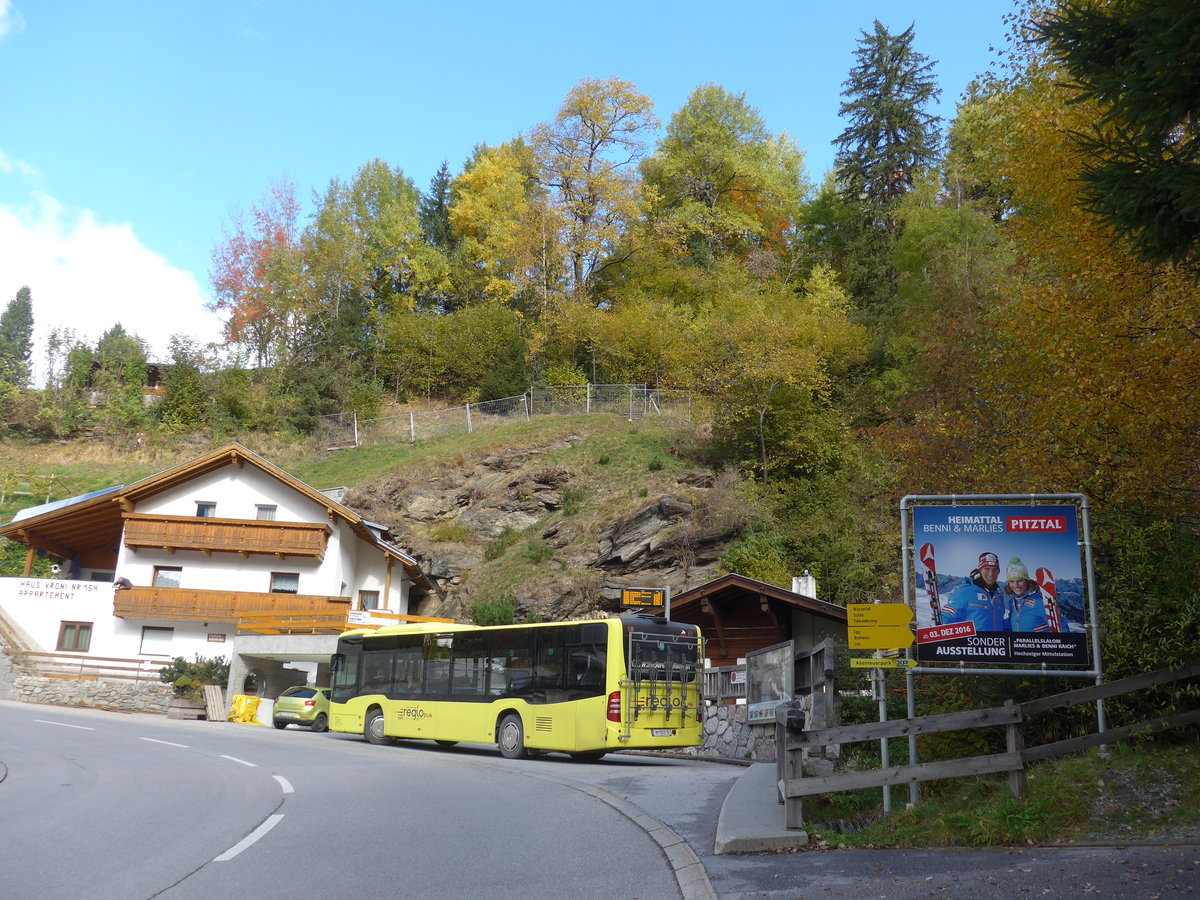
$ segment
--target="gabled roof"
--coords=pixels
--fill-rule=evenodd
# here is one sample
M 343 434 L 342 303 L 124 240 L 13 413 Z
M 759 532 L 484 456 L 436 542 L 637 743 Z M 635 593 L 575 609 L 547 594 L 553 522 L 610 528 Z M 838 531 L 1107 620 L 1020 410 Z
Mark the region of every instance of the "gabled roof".
M 694 604 L 698 607 L 703 599 L 731 599 L 749 594 L 773 599 L 792 607 L 844 625 L 848 620 L 848 614 L 845 608 L 809 597 L 734 573 L 730 573 L 671 598 L 671 617 L 675 618 L 678 612 Z
M 706 655 L 717 665 L 731 665 L 748 653 L 808 633 L 808 628 L 797 634 L 793 623 L 807 616 L 824 621 L 814 624 L 814 631 L 831 632 L 845 628 L 848 614 L 844 608 L 736 574 L 728 574 L 672 598 L 670 616 L 672 620 L 698 625 L 706 638 Z
M 119 486 L 65 501 L 59 501 L 22 511 L 9 523 L 0 527 L 0 536 L 32 545 L 69 560 L 82 551 L 115 545 L 120 539 L 123 512 L 133 510 L 137 502 L 230 465 L 240 468 L 251 466 L 282 483 L 325 509 L 330 520 L 342 518 L 359 537 L 399 560 L 412 580 L 429 590 L 430 585 L 414 559 L 388 542 L 389 535 L 378 526 L 301 481 L 239 444 L 232 443 L 126 486 Z

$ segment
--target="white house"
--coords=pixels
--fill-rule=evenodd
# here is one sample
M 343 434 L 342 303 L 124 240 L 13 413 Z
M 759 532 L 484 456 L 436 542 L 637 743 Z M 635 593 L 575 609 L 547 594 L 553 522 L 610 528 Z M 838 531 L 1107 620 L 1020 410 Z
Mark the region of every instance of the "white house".
M 310 487 L 238 444 L 231 444 L 132 484 L 28 509 L 0 528 L 0 536 L 28 545 L 24 578 L 0 578 L 0 627 L 20 649 L 81 656 L 169 662 L 172 657 L 223 656 L 237 663 L 239 634 L 268 659 L 328 660 L 326 638 L 294 656 L 304 642 L 280 640 L 281 635 L 337 634 L 351 622 L 395 623 L 431 588 L 414 560 L 393 544 L 386 528 L 368 521 L 324 493 Z M 50 554 L 61 560 L 62 577 L 54 580 L 29 578 L 36 553 Z M 253 638 L 273 634 L 277 653 Z M 231 687 L 240 692 L 242 683 L 231 672 Z M 256 669 L 252 662 L 235 668 Z

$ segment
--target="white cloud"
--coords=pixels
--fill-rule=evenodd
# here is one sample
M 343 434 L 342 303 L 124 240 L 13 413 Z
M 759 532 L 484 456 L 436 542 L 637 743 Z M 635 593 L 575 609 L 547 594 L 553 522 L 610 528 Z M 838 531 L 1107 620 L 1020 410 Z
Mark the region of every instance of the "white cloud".
M 221 338 L 221 319 L 205 308 L 209 298 L 192 273 L 174 267 L 141 244 L 129 224 L 103 224 L 91 210 L 71 212 L 49 195 L 33 192 L 27 206 L 0 205 L 0 310 L 22 286 L 29 286 L 33 303 L 35 380 L 40 384 L 45 378 L 45 341 L 53 328 L 74 330 L 76 338 L 92 345 L 117 322 L 150 344 L 151 359 L 166 360 L 170 336 L 181 332 L 203 345 Z
M 25 21 L 18 10 L 12 4 L 9 0 L 0 0 L 0 41 L 12 34 L 17 34 L 24 30 Z

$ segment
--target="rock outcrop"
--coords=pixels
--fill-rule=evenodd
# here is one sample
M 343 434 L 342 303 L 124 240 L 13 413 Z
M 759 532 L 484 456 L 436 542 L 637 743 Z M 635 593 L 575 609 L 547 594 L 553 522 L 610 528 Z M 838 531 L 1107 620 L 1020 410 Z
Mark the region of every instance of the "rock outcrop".
M 729 530 L 706 523 L 707 496 L 719 482 L 711 470 L 692 470 L 674 478 L 654 477 L 655 497 L 645 485 L 633 491 L 645 498 L 632 505 L 629 483 L 601 485 L 566 466 L 547 464 L 546 456 L 556 447 L 525 449 L 508 454 L 491 454 L 476 461 L 457 458 L 439 469 L 395 474 L 372 485 L 347 492 L 344 502 L 371 520 L 389 526 L 399 544 L 416 558 L 437 589 L 414 613 L 461 617 L 475 601 L 496 598 L 488 575 L 498 568 L 501 554 L 525 553 L 519 583 L 506 587 L 519 611 L 556 619 L 593 612 L 618 610 L 622 587 L 669 586 L 674 593 L 701 584 L 718 574 L 717 564 L 731 536 Z

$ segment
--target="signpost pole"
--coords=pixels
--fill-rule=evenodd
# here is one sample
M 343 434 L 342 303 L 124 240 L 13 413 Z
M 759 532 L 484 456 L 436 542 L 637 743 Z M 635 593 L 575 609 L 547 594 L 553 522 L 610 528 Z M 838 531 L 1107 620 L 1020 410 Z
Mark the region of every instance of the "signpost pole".
M 916 604 L 915 591 L 915 577 L 910 572 L 909 559 L 915 548 L 910 539 L 910 526 L 907 502 L 907 498 L 901 502 L 901 548 L 904 603 L 913 610 L 915 619 Z M 913 671 L 909 668 L 905 671 L 906 713 L 908 718 L 915 718 L 915 684 Z M 918 756 L 916 735 L 911 733 L 908 737 L 909 766 L 918 764 Z M 917 780 L 909 781 L 909 806 L 915 806 L 919 798 Z M 911 661 L 915 656 L 915 649 L 910 646 L 905 654 Z
M 906 709 L 908 719 L 916 718 L 914 680 L 914 675 L 911 668 L 905 671 L 906 683 Z M 918 765 L 918 756 L 916 734 L 908 734 L 908 740 L 909 756 L 908 765 Z M 917 780 L 909 781 L 909 806 L 915 806 L 919 799 L 919 785 Z M 909 657 L 914 656 L 911 647 L 908 652 Z
M 882 668 L 874 671 L 876 682 L 876 687 L 879 704 L 879 720 L 882 724 L 888 721 L 886 703 L 886 676 Z M 880 739 L 881 761 L 881 769 L 886 769 L 890 766 L 888 738 L 884 737 Z M 890 785 L 886 783 L 883 787 L 883 815 L 886 817 L 891 815 L 891 798 Z M 878 651 L 875 655 L 880 655 Z

